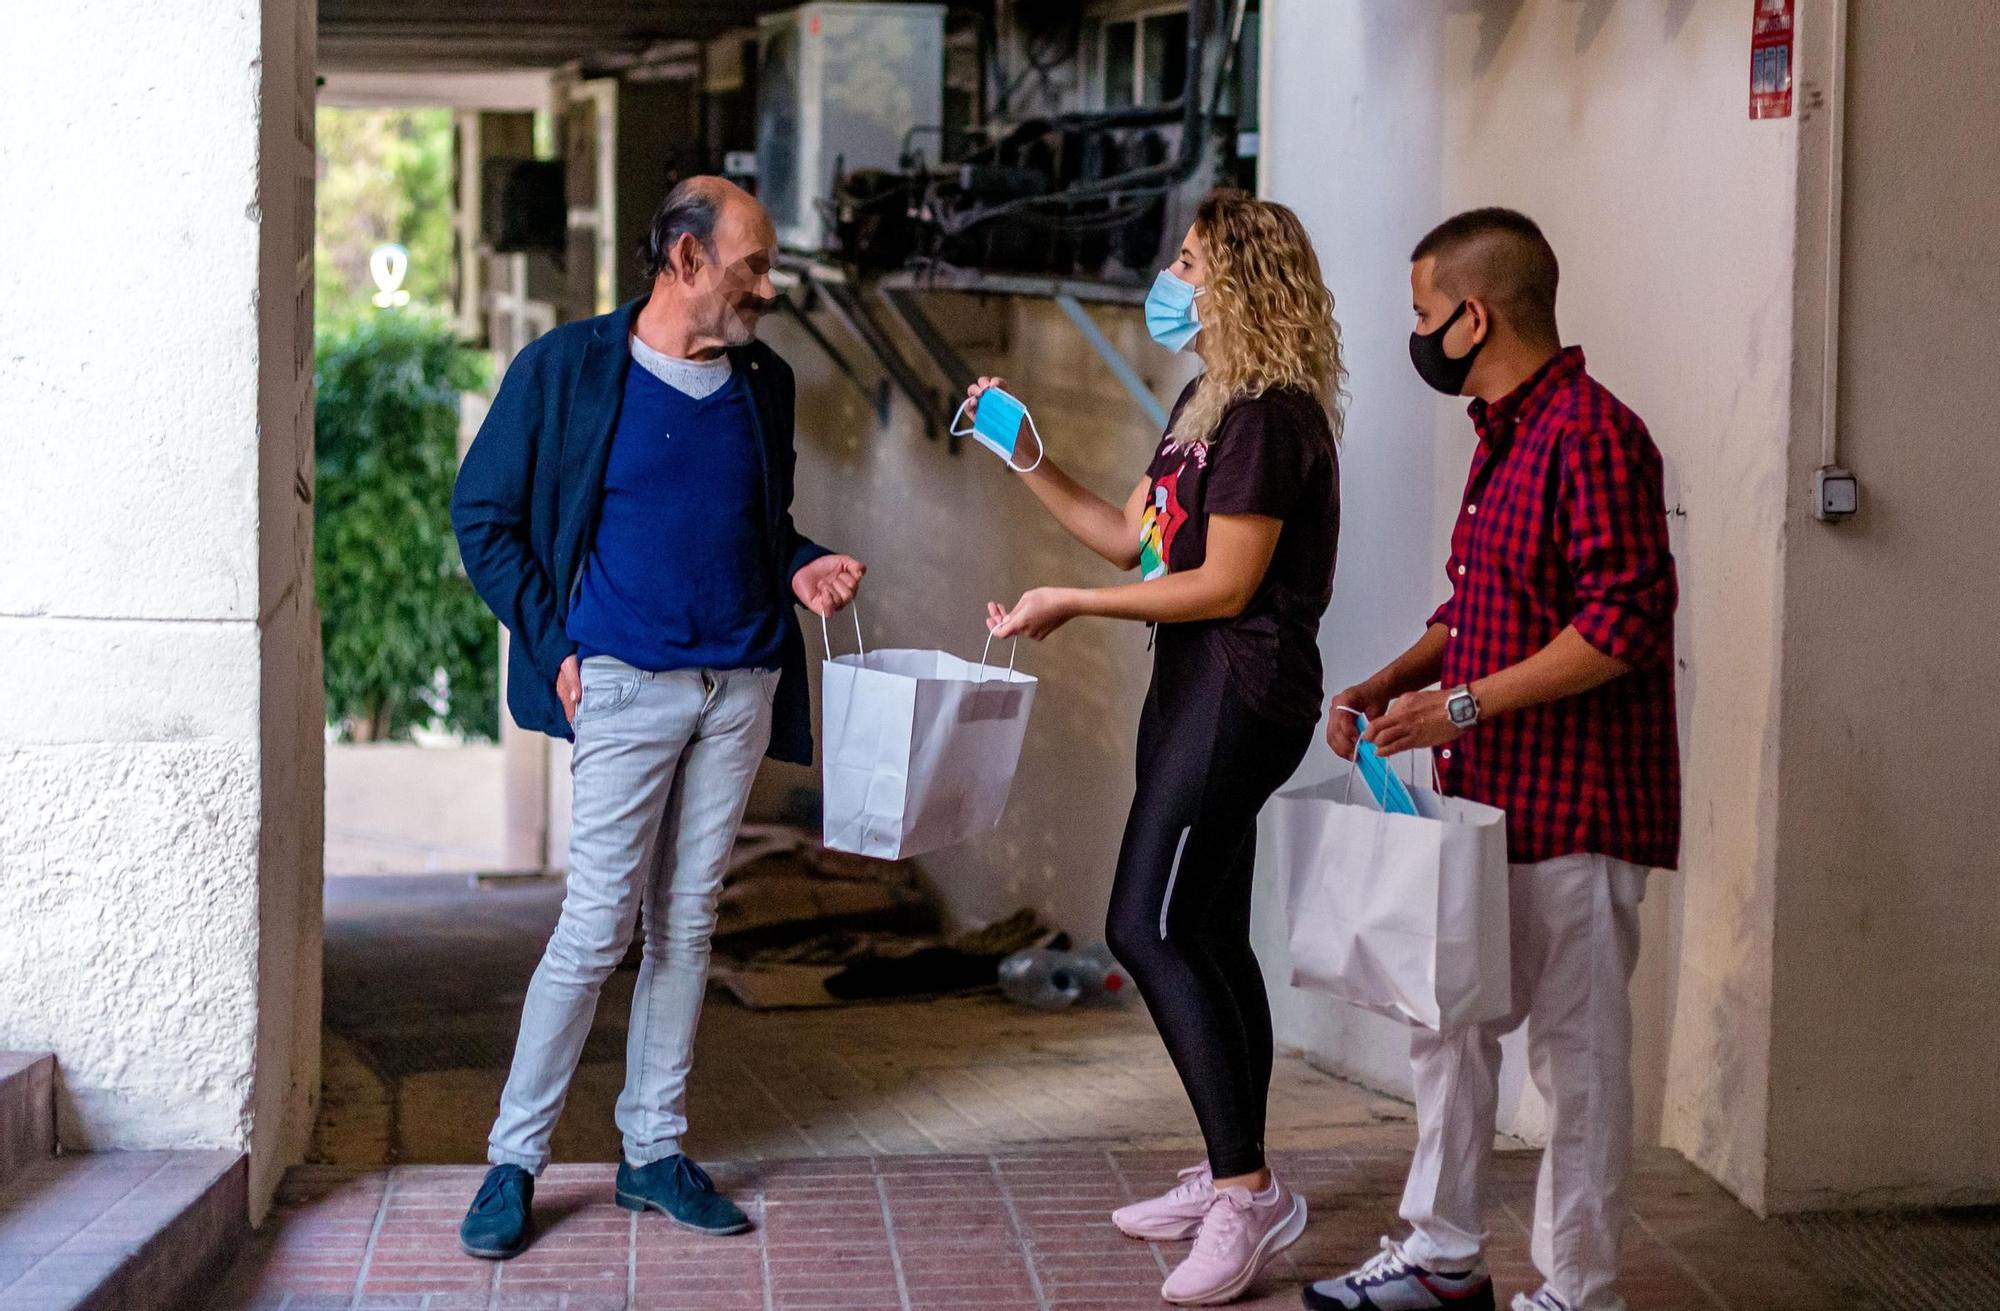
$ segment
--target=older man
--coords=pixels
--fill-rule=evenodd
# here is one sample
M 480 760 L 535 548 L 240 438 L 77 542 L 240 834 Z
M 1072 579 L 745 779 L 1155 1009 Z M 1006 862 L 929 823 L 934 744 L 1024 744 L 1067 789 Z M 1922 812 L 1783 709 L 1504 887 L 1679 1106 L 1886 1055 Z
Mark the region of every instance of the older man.
M 644 252 L 651 293 L 606 316 L 565 325 L 528 346 L 514 362 L 457 480 L 452 517 L 469 577 L 511 634 L 508 705 L 521 726 L 575 740 L 567 899 L 524 1002 L 520 1036 L 489 1144 L 490 1169 L 461 1227 L 461 1247 L 475 1257 L 508 1258 L 526 1247 L 533 1190 L 595 1011 L 598 992 L 642 924 L 644 951 L 629 1023 L 626 1083 L 616 1109 L 624 1146 L 615 1199 L 628 1210 L 659 1210 L 684 1227 L 720 1235 L 748 1229 L 748 1219 L 681 1150 L 687 1081 L 706 978 L 719 884 L 762 756 L 808 763 L 813 753 L 803 645 L 792 600 L 826 616 L 852 601 L 864 567 L 808 541 L 793 525 L 793 374 L 754 332 L 774 301 L 775 234 L 769 217 L 750 195 L 717 178 L 692 178 L 675 187 L 656 213 Z

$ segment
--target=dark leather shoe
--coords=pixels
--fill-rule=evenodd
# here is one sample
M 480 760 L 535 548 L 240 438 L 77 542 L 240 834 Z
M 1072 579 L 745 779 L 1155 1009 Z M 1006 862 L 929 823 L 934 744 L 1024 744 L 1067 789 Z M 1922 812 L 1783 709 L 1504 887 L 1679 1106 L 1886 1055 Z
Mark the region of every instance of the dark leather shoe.
M 488 1259 L 507 1259 L 526 1249 L 535 1179 L 529 1172 L 515 1164 L 496 1165 L 488 1171 L 461 1226 L 459 1235 L 462 1250 L 468 1255 Z
M 742 1209 L 716 1191 L 713 1181 L 702 1168 L 684 1155 L 675 1155 L 637 1169 L 622 1161 L 616 1178 L 615 1197 L 617 1205 L 631 1212 L 658 1211 L 683 1228 L 710 1235 L 726 1235 L 746 1232 L 752 1226 Z

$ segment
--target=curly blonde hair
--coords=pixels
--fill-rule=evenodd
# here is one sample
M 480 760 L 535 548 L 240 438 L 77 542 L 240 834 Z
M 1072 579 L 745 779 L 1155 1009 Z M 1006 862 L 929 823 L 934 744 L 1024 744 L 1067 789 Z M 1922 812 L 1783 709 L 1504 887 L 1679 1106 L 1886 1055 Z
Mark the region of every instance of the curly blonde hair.
M 1199 300 L 1200 344 L 1206 370 L 1171 430 L 1174 443 L 1184 446 L 1211 441 L 1230 402 L 1292 386 L 1308 393 L 1326 410 L 1336 441 L 1342 436 L 1345 372 L 1333 298 L 1324 283 L 1316 252 L 1302 223 L 1290 208 L 1235 189 L 1217 188 L 1204 197 L 1193 220 L 1206 254 L 1205 290 Z

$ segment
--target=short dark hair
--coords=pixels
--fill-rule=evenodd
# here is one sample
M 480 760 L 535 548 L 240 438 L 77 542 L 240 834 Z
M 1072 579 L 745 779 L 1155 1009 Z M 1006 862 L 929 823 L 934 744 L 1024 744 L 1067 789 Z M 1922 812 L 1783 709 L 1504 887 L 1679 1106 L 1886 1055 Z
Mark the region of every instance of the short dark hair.
M 638 252 L 643 276 L 649 283 L 671 268 L 672 252 L 682 235 L 694 236 L 712 261 L 717 258 L 715 236 L 722 209 L 721 198 L 712 178 L 698 177 L 685 178 L 672 187 L 657 210 Z
M 1435 281 L 1440 290 L 1459 300 L 1478 298 L 1499 308 L 1516 331 L 1529 340 L 1559 342 L 1555 311 L 1559 276 L 1557 256 L 1539 226 L 1525 215 L 1507 208 L 1487 207 L 1460 213 L 1429 231 L 1411 253 L 1411 263 L 1436 258 Z

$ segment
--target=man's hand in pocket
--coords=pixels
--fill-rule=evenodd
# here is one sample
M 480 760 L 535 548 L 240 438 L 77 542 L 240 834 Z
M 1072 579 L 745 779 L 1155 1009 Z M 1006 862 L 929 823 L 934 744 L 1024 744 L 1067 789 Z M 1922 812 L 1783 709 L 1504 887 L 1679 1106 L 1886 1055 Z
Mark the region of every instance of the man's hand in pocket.
M 578 657 L 572 653 L 561 665 L 556 682 L 556 690 L 567 718 L 573 726 L 581 696 L 580 662 Z

